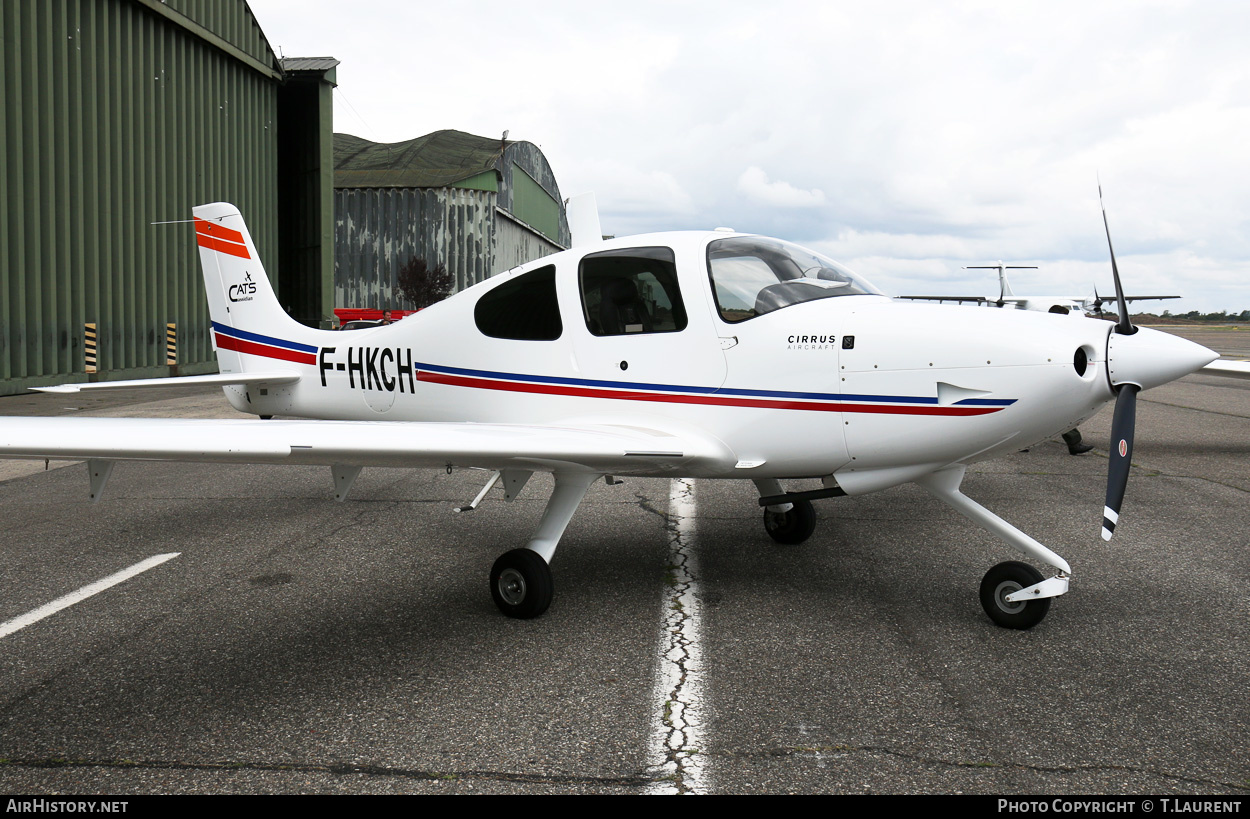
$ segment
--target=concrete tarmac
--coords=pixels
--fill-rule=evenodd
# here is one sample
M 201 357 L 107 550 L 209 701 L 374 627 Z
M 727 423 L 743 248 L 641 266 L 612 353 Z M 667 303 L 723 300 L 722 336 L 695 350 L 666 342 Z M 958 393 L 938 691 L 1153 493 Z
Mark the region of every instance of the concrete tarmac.
M 496 556 L 524 543 L 540 517 L 551 481 L 539 475 L 513 505 L 492 497 L 471 515 L 452 512 L 480 489 L 483 473 L 365 469 L 346 503 L 334 503 L 328 469 L 119 463 L 102 504 L 88 502 L 86 468 L 0 461 L 0 624 L 159 553 L 179 556 L 0 639 L 0 791 L 11 793 L 667 793 L 1247 794 L 1250 790 L 1250 557 L 1245 534 L 1250 527 L 1250 382 L 1196 375 L 1140 395 L 1133 469 L 1119 529 L 1110 544 L 1099 539 L 1111 406 L 1082 428 L 1095 452 L 1072 458 L 1058 440 L 970 469 L 964 492 L 1064 555 L 1074 567 L 1072 587 L 1031 632 L 1000 630 L 981 612 L 976 587 L 989 566 L 1018 555 L 916 487 L 819 502 L 817 533 L 802 546 L 777 546 L 764 534 L 752 484 L 696 480 L 687 520 L 679 526 L 668 480 L 593 486 L 554 557 L 556 599 L 546 616 L 521 623 L 497 614 L 486 577 Z M 236 417 L 217 390 L 184 390 L 172 395 L 0 397 L 0 415 L 100 414 Z M 661 683 L 666 620 L 683 608 L 687 686 L 674 695 Z M 1202 342 L 1233 357 L 1250 352 L 1249 333 L 1228 332 Z M 689 557 L 690 596 L 674 598 L 675 561 Z M 656 741 L 680 714 L 687 731 Z

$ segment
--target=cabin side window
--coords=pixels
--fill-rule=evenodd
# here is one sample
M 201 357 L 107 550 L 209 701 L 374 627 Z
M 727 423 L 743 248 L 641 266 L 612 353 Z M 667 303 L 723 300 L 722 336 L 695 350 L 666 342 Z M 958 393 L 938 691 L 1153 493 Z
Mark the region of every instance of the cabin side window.
M 556 293 L 554 265 L 549 265 L 520 275 L 495 287 L 480 298 L 475 306 L 474 316 L 478 329 L 485 335 L 501 339 L 546 341 L 558 339 L 562 333 L 562 325 Z
M 596 336 L 606 336 L 674 332 L 683 330 L 688 322 L 678 286 L 674 254 L 671 249 L 664 247 L 647 247 L 602 252 L 585 256 L 579 265 L 579 281 L 584 318 L 591 333 Z

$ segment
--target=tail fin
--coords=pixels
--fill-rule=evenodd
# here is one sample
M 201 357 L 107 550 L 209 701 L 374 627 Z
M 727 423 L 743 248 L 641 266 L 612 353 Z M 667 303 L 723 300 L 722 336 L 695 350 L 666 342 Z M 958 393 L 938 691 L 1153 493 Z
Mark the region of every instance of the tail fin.
M 243 373 L 251 360 L 251 370 L 263 365 L 272 369 L 273 359 L 315 365 L 319 331 L 300 324 L 289 317 L 279 303 L 262 265 L 256 248 L 238 209 L 228 203 L 214 203 L 193 208 L 194 223 L 212 324 L 214 345 L 221 373 Z M 258 361 L 253 356 L 270 361 Z
M 603 239 L 597 203 L 594 193 L 590 192 L 571 197 L 566 202 L 566 213 L 570 228 L 572 247 L 578 247 L 601 243 Z
M 997 266 L 1000 283 L 1000 297 L 1010 297 L 1015 295 L 1012 290 L 1007 278 L 1005 270 L 1009 268 L 1000 261 Z

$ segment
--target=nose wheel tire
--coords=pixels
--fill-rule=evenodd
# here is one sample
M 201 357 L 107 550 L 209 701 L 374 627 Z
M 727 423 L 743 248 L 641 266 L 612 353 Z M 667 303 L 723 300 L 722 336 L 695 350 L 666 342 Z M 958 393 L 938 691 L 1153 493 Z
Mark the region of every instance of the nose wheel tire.
M 811 501 L 801 500 L 793 503 L 789 511 L 780 513 L 771 511 L 766 508 L 764 512 L 764 526 L 766 531 L 773 540 L 781 544 L 794 545 L 802 543 L 813 534 L 816 524 L 816 514 Z
M 530 549 L 518 548 L 501 555 L 495 562 L 490 573 L 490 584 L 492 596 L 499 610 L 507 616 L 519 619 L 529 619 L 544 614 L 552 601 L 554 588 L 551 572 L 547 563 L 540 555 Z
M 1016 561 L 1008 561 L 996 565 L 987 572 L 980 585 L 980 601 L 987 615 L 997 624 L 1002 627 L 1022 630 L 1031 628 L 1039 623 L 1047 614 L 1052 598 L 1048 597 L 1028 601 L 1012 602 L 1006 600 L 1005 596 L 1043 581 L 1041 573 L 1028 564 Z

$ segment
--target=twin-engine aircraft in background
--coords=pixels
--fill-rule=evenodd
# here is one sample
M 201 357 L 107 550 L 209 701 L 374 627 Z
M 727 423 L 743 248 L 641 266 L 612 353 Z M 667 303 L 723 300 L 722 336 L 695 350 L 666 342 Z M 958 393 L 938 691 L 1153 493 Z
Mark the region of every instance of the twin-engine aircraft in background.
M 92 498 L 100 498 L 115 461 L 126 459 L 326 465 L 342 501 L 363 467 L 470 467 L 494 471 L 470 510 L 497 484 L 512 501 L 535 470 L 554 474 L 554 488 L 533 538 L 495 561 L 488 586 L 502 613 L 526 619 L 545 612 L 554 594 L 550 563 L 563 532 L 592 481 L 621 475 L 752 480 L 758 489 L 766 532 L 779 543 L 802 543 L 817 524 L 812 500 L 916 484 L 1027 556 L 1056 570 L 1048 579 L 1030 564 L 1011 560 L 991 568 L 981 583 L 980 598 L 989 618 L 1002 626 L 1027 629 L 1043 619 L 1053 598 L 1069 589 L 1070 567 L 1061 556 L 959 492 L 966 468 L 1073 428 L 1118 395 L 1103 536 L 1114 530 L 1128 476 L 1136 392 L 1182 377 L 1217 357 L 1195 343 L 1128 323 L 996 310 L 956 312 L 938 305 L 901 304 L 833 260 L 787 242 L 725 230 L 645 235 L 587 243 L 503 272 L 395 324 L 348 333 L 315 330 L 292 321 L 279 306 L 240 213 L 230 204 L 209 204 L 193 210 L 220 374 L 195 378 L 79 385 L 94 388 L 196 382 L 222 385 L 231 405 L 262 420 L 153 420 L 86 418 L 8 418 L 0 421 L 0 457 L 88 459 Z M 787 492 L 782 480 L 820 478 L 821 489 Z
M 1097 288 L 1088 296 L 1019 296 L 1014 294 L 1006 274 L 1006 270 L 1038 269 L 1037 266 L 1021 265 L 1007 265 L 1000 261 L 994 265 L 980 265 L 966 266 L 962 269 L 980 269 L 997 270 L 1001 293 L 997 299 L 981 296 L 949 295 L 902 295 L 895 298 L 911 300 L 966 303 L 1061 314 L 1065 315 L 1072 312 L 1102 314 L 1104 305 L 1116 301 L 1115 297 L 1106 297 L 1098 295 Z M 1154 296 L 1131 296 L 1124 296 L 1124 302 L 1144 300 L 1156 300 L 1179 299 L 1178 295 Z

